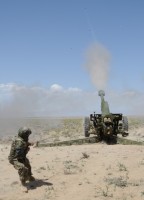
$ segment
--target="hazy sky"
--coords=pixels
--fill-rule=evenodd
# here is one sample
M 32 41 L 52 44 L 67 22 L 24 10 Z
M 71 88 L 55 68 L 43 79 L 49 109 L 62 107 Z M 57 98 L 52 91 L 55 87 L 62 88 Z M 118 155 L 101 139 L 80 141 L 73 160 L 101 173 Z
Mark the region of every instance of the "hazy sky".
M 120 112 L 127 115 L 132 114 L 144 114 L 144 0 L 40 0 L 1 0 L 0 3 L 0 100 L 0 116 L 26 116 L 71 115 L 86 115 L 94 111 L 100 111 L 100 100 L 97 94 L 99 89 L 104 89 L 106 92 L 106 98 L 109 102 L 111 112 Z

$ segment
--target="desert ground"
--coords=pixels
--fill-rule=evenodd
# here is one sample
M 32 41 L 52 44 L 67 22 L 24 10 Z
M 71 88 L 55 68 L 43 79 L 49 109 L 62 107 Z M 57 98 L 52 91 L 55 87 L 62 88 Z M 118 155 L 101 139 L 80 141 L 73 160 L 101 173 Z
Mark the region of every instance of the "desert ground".
M 27 183 L 28 193 L 21 192 L 19 177 L 17 172 L 9 162 L 7 158 L 9 154 L 11 141 L 17 133 L 18 128 L 25 125 L 31 128 L 33 133 L 30 137 L 30 141 L 47 141 L 52 142 L 80 138 L 84 136 L 83 129 L 83 122 L 82 118 L 25 118 L 27 119 L 0 120 L 0 150 L 1 154 L 0 161 L 0 175 L 1 179 L 0 186 L 0 200 L 44 200 L 48 199 L 53 200 L 103 200 L 107 199 L 122 200 L 139 200 L 144 199 L 144 146 L 140 145 L 121 145 L 123 144 L 108 145 L 104 142 L 92 144 L 75 145 L 67 146 L 45 147 L 31 147 L 28 157 L 31 163 L 33 174 L 36 179 L 37 180 L 30 183 Z M 127 138 L 139 141 L 144 141 L 144 117 L 136 117 L 129 116 L 129 135 Z

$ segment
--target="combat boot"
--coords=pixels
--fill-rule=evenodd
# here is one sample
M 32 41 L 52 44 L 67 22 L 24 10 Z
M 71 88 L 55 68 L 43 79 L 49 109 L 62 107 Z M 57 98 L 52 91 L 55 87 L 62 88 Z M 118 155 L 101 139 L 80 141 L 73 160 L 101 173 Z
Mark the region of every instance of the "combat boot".
M 35 181 L 35 178 L 31 175 L 29 176 L 28 177 L 28 181 L 30 182 Z
M 28 188 L 26 187 L 26 183 L 25 179 L 22 178 L 21 181 L 21 188 L 22 192 L 28 193 Z

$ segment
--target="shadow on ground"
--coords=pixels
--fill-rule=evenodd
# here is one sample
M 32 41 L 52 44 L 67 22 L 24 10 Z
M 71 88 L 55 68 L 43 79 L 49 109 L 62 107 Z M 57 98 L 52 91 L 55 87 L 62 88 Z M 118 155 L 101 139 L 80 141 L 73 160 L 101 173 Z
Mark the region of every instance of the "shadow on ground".
M 32 190 L 32 189 L 36 189 L 38 187 L 45 186 L 43 185 L 49 186 L 53 186 L 53 184 L 49 182 L 45 181 L 48 179 L 44 180 L 42 179 L 38 179 L 34 181 L 27 184 L 27 187 Z

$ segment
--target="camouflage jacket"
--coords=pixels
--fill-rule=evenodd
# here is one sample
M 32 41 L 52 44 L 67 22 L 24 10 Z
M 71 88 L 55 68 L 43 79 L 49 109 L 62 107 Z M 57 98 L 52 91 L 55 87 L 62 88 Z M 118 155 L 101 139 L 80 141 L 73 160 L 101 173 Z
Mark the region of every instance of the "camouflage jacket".
M 17 136 L 16 136 L 11 145 L 10 154 L 9 153 L 8 159 L 11 164 L 13 164 L 13 161 L 18 160 L 25 160 L 26 156 L 27 152 L 28 154 L 29 148 L 30 143 L 23 140 L 21 137 Z

